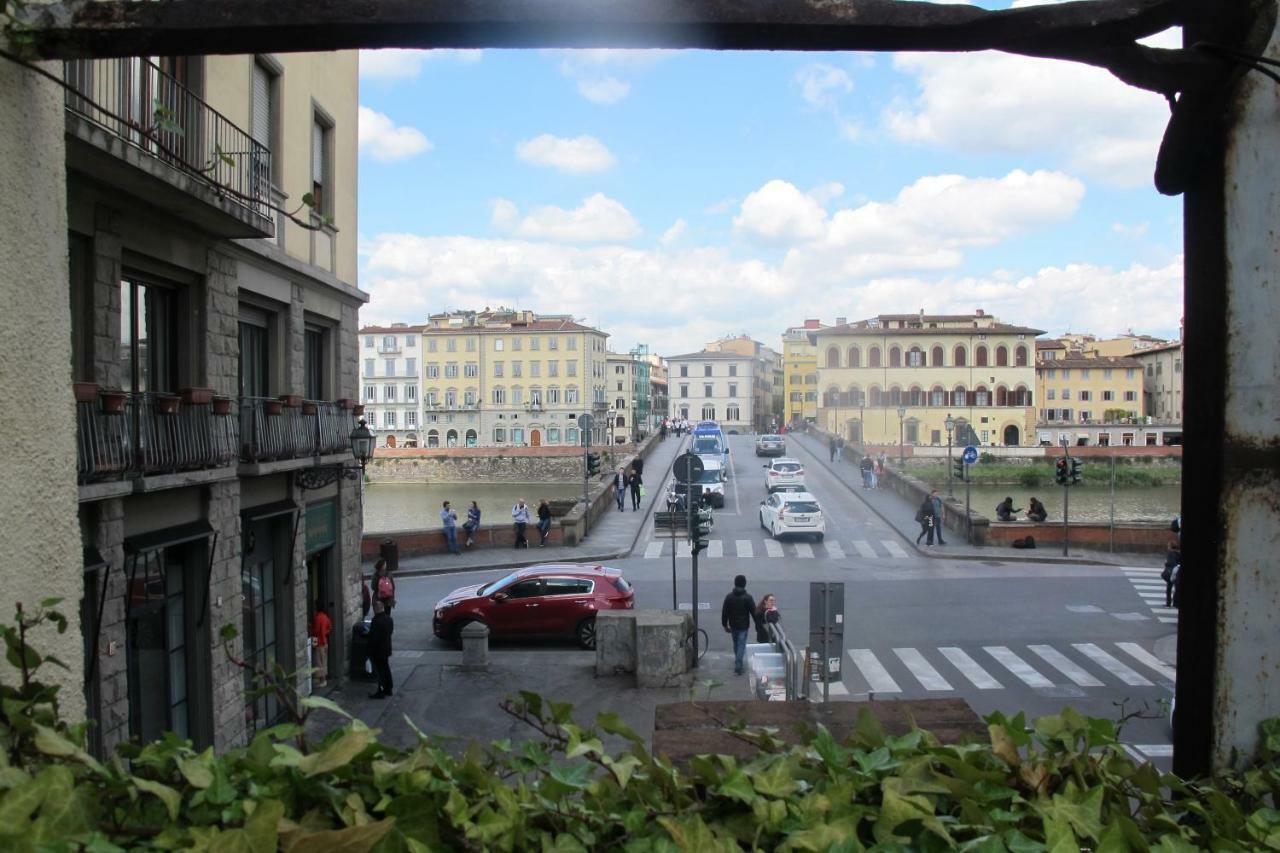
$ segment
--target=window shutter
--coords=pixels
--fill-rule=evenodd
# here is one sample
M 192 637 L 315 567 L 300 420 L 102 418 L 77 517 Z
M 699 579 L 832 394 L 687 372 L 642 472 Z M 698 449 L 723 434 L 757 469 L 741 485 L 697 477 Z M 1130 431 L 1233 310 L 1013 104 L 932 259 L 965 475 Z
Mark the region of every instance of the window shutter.
M 252 66 L 252 97 L 251 136 L 257 142 L 269 148 L 271 143 L 271 75 L 259 64 L 255 61 Z
M 317 121 L 313 121 L 312 146 L 312 177 L 313 183 L 317 183 L 323 186 L 324 180 L 324 127 Z

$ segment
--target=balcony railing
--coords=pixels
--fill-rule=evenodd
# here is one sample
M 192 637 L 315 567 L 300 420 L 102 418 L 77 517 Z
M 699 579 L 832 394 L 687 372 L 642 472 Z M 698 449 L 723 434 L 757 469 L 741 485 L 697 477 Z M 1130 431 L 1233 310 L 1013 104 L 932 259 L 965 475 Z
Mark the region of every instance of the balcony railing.
M 77 403 L 78 482 L 82 484 L 224 467 L 236 462 L 240 442 L 238 421 L 234 414 L 217 414 L 212 403 L 179 403 L 176 398 L 148 393 L 129 394 L 119 403 L 109 392 L 94 400 Z
M 270 150 L 210 106 L 178 80 L 147 59 L 136 57 L 66 61 L 64 77 L 69 87 L 65 99 L 67 109 L 105 129 L 110 134 L 230 196 L 235 203 L 259 216 L 270 218 L 271 159 Z
M 290 406 L 275 398 L 244 397 L 240 402 L 241 459 L 246 462 L 271 462 L 344 452 L 350 449 L 350 434 L 356 423 L 354 414 L 336 403 L 323 401 L 307 401 L 298 406 Z

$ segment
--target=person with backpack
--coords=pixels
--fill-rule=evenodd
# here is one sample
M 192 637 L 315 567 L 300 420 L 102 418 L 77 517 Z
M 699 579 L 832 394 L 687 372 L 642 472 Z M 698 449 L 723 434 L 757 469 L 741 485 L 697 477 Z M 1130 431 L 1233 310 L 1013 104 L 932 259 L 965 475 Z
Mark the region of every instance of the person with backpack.
M 528 548 L 528 542 L 526 534 L 527 525 L 530 521 L 530 511 L 524 499 L 520 498 L 511 511 L 515 529 L 515 549 Z
M 944 545 L 946 544 L 943 538 L 944 520 L 943 501 L 937 489 L 931 491 L 930 496 L 930 500 L 934 510 L 935 530 L 938 545 Z
M 915 516 L 916 522 L 920 524 L 920 531 L 916 541 L 916 545 L 920 544 L 921 539 L 927 537 L 926 545 L 931 547 L 934 543 L 934 531 L 936 523 L 936 514 L 932 496 L 926 495 Z
M 466 547 L 471 547 L 474 542 L 474 537 L 480 525 L 481 519 L 481 511 L 476 501 L 473 500 L 467 511 L 467 520 L 462 526 L 467 535 Z
M 396 587 L 394 579 L 390 575 L 386 560 L 379 559 L 375 565 L 375 572 L 372 585 L 372 603 L 376 614 L 377 606 L 380 602 L 388 614 L 395 605 L 395 595 Z

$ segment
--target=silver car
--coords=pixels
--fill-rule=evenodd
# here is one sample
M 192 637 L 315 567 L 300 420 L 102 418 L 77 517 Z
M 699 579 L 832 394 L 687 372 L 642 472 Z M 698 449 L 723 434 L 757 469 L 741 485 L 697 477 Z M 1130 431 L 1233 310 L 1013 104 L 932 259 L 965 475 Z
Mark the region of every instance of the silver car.
M 786 442 L 782 435 L 774 434 L 766 434 L 758 437 L 755 446 L 755 454 L 758 456 L 784 456 L 786 452 Z

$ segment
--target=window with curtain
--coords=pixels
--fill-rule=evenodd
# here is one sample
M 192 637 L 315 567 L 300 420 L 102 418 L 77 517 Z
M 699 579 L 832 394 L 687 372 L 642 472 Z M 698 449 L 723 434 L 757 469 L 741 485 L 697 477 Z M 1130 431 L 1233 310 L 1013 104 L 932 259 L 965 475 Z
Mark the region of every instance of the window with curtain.
M 327 373 L 325 361 L 327 330 L 317 326 L 307 325 L 304 334 L 304 397 L 310 400 L 327 400 L 326 386 Z
M 140 392 L 147 391 L 170 392 L 178 389 L 178 342 L 179 338 L 178 301 L 175 289 L 153 281 L 126 276 L 121 283 L 121 303 L 120 352 L 123 390 Z

